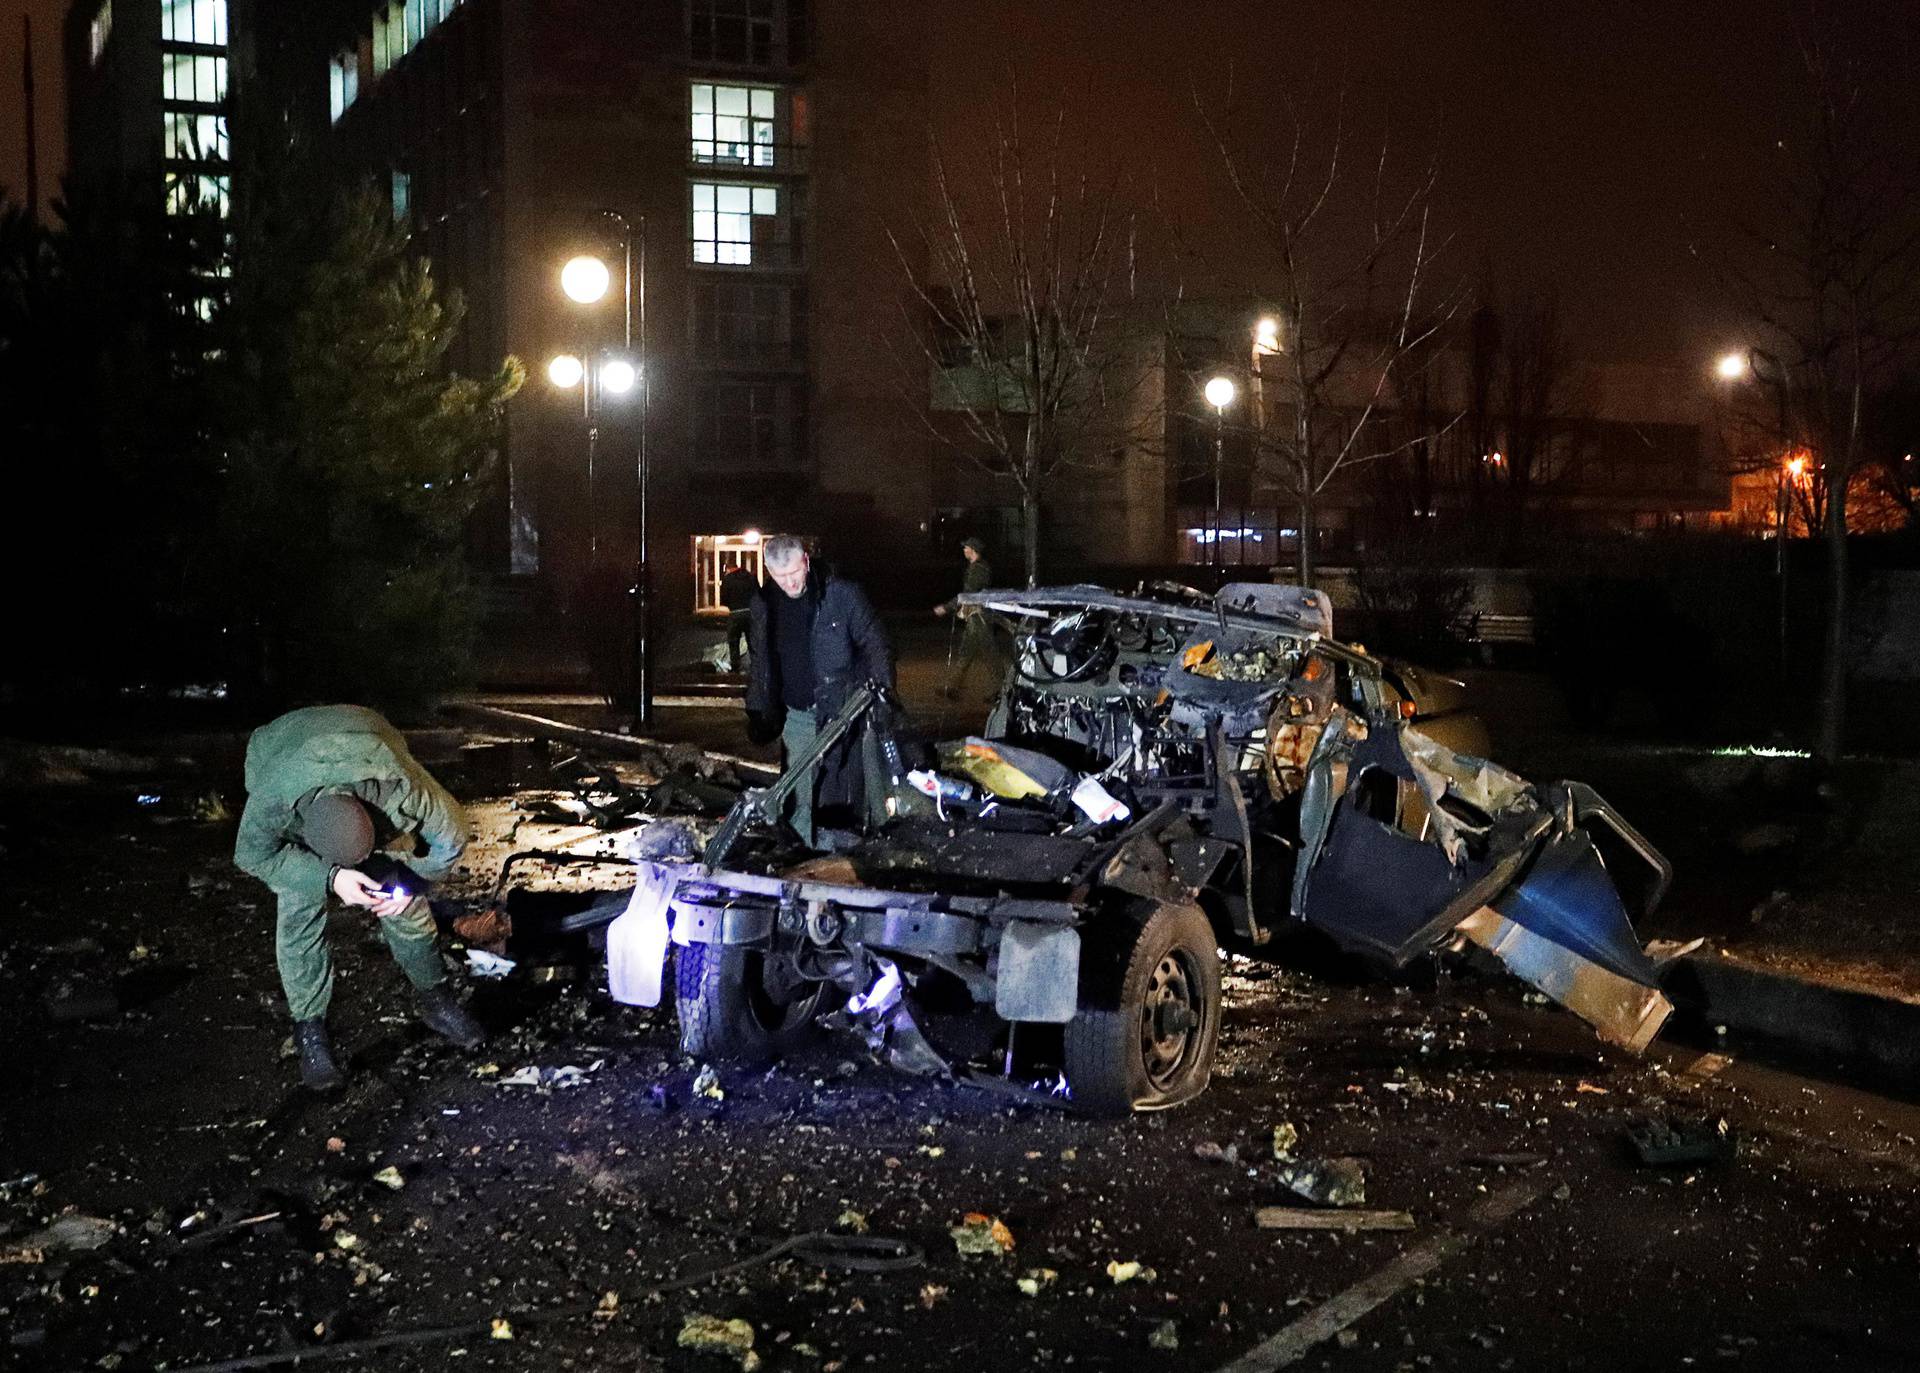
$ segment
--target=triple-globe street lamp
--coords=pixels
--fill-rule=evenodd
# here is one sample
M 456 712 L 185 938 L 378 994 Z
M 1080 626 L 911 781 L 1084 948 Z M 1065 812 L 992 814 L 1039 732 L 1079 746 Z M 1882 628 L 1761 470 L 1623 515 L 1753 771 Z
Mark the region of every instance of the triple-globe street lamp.
M 648 446 L 651 376 L 646 337 L 646 243 L 644 218 L 630 220 L 622 212 L 602 209 L 596 218 L 617 235 L 622 309 L 619 347 L 605 346 L 555 356 L 548 365 L 549 382 L 563 391 L 581 387 L 583 416 L 586 422 L 590 562 L 598 564 L 596 465 L 600 408 L 609 397 L 617 401 L 638 390 L 638 438 L 636 455 L 637 529 L 634 598 L 635 719 L 638 724 L 650 724 L 654 691 L 651 622 L 651 578 L 649 540 L 650 468 Z M 559 270 L 561 293 L 578 305 L 591 308 L 605 301 L 615 286 L 614 267 L 598 254 L 584 253 L 569 258 Z

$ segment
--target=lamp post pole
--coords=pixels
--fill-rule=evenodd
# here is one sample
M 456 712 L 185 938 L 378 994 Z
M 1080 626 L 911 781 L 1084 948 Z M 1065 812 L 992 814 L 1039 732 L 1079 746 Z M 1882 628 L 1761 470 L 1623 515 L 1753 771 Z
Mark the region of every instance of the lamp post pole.
M 1222 475 L 1224 462 L 1224 410 L 1234 399 L 1237 389 L 1230 378 L 1216 375 L 1206 383 L 1203 392 L 1205 400 L 1216 410 L 1216 422 L 1213 460 L 1212 533 L 1209 563 L 1214 575 L 1216 591 L 1223 576 L 1224 558 L 1221 546 L 1223 531 Z
M 646 295 L 647 244 L 645 216 L 629 217 L 621 211 L 603 207 L 598 214 L 618 229 L 622 249 L 623 341 L 628 354 L 637 357 L 639 365 L 639 425 L 635 459 L 636 495 L 636 555 L 633 586 L 635 695 L 634 724 L 643 726 L 651 724 L 655 689 L 652 622 L 653 615 L 649 534 L 650 477 L 649 433 L 651 384 L 654 367 L 647 348 Z

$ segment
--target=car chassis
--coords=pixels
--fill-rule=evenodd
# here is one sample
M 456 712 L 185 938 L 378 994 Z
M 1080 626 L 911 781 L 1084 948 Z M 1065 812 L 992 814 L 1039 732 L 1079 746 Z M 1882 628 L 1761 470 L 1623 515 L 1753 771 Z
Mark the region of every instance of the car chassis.
M 1206 1087 L 1220 1021 L 1220 945 L 1255 954 L 1288 929 L 1315 928 L 1344 949 L 1394 967 L 1437 950 L 1475 944 L 1620 1045 L 1641 1051 L 1671 1011 L 1627 915 L 1650 913 L 1672 877 L 1667 861 L 1591 789 L 1571 781 L 1539 785 L 1432 740 L 1411 723 L 1421 712 L 1380 659 L 1328 637 L 1332 612 L 1320 592 L 1238 583 L 1210 599 L 1188 591 L 1127 596 L 1088 586 L 966 594 L 960 604 L 1011 631 L 1016 653 L 983 736 L 930 749 L 908 738 L 884 689 L 862 686 L 775 785 L 744 795 L 694 863 L 642 860 L 640 882 L 608 933 L 610 982 L 618 999 L 657 1005 L 671 942 L 683 1048 L 700 1058 L 776 1059 L 831 1024 L 858 1029 L 898 1067 L 1041 1087 L 1097 1114 L 1168 1107 Z M 875 748 L 886 784 L 884 814 L 801 845 L 779 818 L 790 791 L 810 781 L 832 749 Z M 1075 804 L 1088 780 L 1110 805 Z

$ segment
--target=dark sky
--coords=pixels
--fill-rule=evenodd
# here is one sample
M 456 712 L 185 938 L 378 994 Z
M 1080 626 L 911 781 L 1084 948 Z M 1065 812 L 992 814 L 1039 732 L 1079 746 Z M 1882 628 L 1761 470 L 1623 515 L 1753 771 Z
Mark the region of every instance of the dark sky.
M 1805 8 L 1792 0 L 1369 0 L 949 0 L 922 6 L 932 46 L 931 96 L 938 136 L 956 149 L 980 137 L 1001 105 L 1011 62 L 1030 112 L 1065 103 L 1090 165 L 1118 157 L 1141 198 L 1149 195 L 1220 248 L 1228 219 L 1215 156 L 1191 115 L 1191 92 L 1223 104 L 1230 76 L 1242 102 L 1278 111 L 1287 92 L 1320 125 L 1344 93 L 1353 147 L 1375 147 L 1387 126 L 1408 167 L 1437 145 L 1441 172 L 1438 218 L 1448 239 L 1448 272 L 1468 280 L 1484 256 L 1507 287 L 1536 282 L 1559 293 L 1579 351 L 1588 355 L 1690 359 L 1732 340 L 1733 327 L 1708 271 L 1688 256 L 1688 242 L 1725 243 L 1733 225 L 1766 219 L 1777 143 L 1790 130 L 1796 87 L 1791 17 Z M 0 183 L 19 191 L 24 163 L 20 77 L 21 14 L 34 18 L 44 189 L 64 162 L 58 49 L 62 0 L 0 0 Z M 1920 54 L 1920 4 L 1913 0 L 1845 0 L 1832 6 L 1862 47 L 1893 70 L 1913 71 Z M 1262 140 L 1256 113 L 1241 126 L 1250 143 Z

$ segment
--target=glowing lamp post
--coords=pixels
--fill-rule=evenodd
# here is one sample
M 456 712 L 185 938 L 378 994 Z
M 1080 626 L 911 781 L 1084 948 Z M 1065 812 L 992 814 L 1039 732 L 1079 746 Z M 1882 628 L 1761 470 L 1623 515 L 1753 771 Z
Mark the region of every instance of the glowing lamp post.
M 595 473 L 599 407 L 603 398 L 622 398 L 638 389 L 638 438 L 636 458 L 637 515 L 634 596 L 636 724 L 650 724 L 653 695 L 649 538 L 650 467 L 648 449 L 651 380 L 650 361 L 646 354 L 646 227 L 644 217 L 631 220 L 621 212 L 602 208 L 596 216 L 618 231 L 622 308 L 620 348 L 584 359 L 567 355 L 552 360 L 548 378 L 562 391 L 581 385 L 588 436 L 589 557 L 597 561 L 597 538 Z M 582 253 L 567 260 L 560 269 L 559 282 L 564 297 L 580 306 L 593 307 L 607 298 L 615 285 L 614 269 L 600 256 Z
M 1213 471 L 1212 561 L 1216 566 L 1224 561 L 1220 543 L 1222 536 L 1222 475 L 1224 455 L 1224 410 L 1234 401 L 1238 390 L 1232 379 L 1223 375 L 1216 375 L 1206 382 L 1203 393 L 1208 404 L 1214 408 L 1216 417 Z

